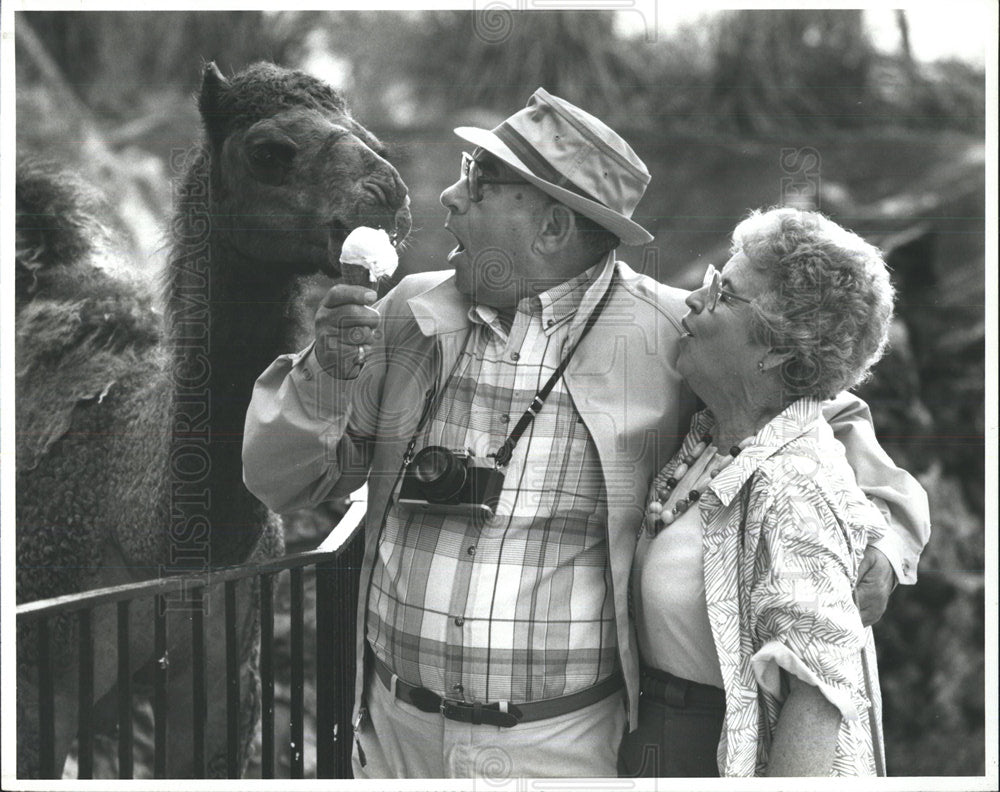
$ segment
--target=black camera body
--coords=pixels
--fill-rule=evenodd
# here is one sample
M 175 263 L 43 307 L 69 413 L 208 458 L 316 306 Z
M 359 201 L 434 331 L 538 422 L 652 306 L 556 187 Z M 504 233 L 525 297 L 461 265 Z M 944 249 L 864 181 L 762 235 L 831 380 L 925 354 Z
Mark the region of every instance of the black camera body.
M 465 516 L 480 522 L 490 519 L 494 516 L 504 482 L 504 473 L 493 466 L 477 463 L 472 451 L 456 451 L 440 446 L 428 446 L 417 453 L 406 467 L 397 502 L 406 509 L 437 514 L 448 514 Z

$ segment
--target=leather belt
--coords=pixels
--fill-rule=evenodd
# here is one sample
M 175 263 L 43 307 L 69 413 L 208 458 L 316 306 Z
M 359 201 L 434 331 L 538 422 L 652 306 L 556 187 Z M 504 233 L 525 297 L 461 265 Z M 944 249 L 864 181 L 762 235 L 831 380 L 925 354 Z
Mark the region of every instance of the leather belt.
M 621 672 L 616 672 L 595 685 L 565 696 L 518 704 L 503 702 L 484 703 L 478 702 L 467 702 L 443 698 L 427 688 L 413 686 L 397 678 L 395 697 L 425 712 L 440 712 L 444 717 L 455 721 L 504 727 L 510 727 L 520 723 L 546 719 L 577 710 L 601 700 L 620 690 L 624 684 Z M 374 660 L 375 674 L 384 686 L 390 690 L 393 673 L 377 656 Z
M 640 694 L 654 700 L 677 708 L 694 707 L 725 709 L 725 694 L 723 690 L 714 686 L 683 679 L 661 670 L 643 665 L 640 670 Z

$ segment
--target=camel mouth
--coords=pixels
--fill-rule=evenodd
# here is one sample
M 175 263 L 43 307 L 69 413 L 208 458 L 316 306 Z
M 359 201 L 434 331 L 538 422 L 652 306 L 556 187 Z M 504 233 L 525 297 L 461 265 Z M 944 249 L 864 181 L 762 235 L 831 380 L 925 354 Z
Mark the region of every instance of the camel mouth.
M 393 247 L 399 250 L 403 240 L 395 228 L 390 229 L 381 224 L 376 226 L 378 228 L 385 231 L 388 236 Z
M 342 246 L 351 229 L 338 221 L 334 220 L 327 227 L 326 252 L 323 262 L 319 268 L 321 273 L 331 278 L 341 278 L 340 257 Z
M 340 256 L 343 244 L 350 232 L 361 225 L 381 229 L 387 234 L 393 247 L 400 253 L 412 228 L 411 202 L 408 193 L 395 208 L 388 206 L 376 211 L 367 210 L 362 216 L 369 222 L 361 222 L 356 218 L 352 218 L 346 222 L 340 218 L 332 217 L 326 226 L 327 231 L 326 257 L 319 270 L 330 277 L 336 278 L 341 276 Z

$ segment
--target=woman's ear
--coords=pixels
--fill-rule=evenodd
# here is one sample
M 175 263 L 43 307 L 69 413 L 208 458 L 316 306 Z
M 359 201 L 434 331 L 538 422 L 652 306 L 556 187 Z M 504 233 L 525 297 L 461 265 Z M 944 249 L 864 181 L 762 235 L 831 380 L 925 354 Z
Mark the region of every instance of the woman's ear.
M 758 364 L 758 368 L 761 373 L 768 371 L 781 366 L 786 362 L 793 358 L 793 352 L 789 350 L 785 351 L 773 348 L 770 348 Z
M 576 232 L 575 216 L 571 210 L 563 204 L 556 201 L 549 201 L 540 214 L 540 222 L 536 236 L 532 244 L 532 248 L 535 253 L 542 255 L 550 255 L 566 247 Z

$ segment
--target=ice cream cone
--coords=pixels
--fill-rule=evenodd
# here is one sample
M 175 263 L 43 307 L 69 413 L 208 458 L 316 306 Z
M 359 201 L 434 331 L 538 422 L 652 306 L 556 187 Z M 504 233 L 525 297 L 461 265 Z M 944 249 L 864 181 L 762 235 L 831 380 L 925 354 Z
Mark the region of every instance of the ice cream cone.
M 362 265 L 345 263 L 341 262 L 340 267 L 342 275 L 342 282 L 349 285 L 364 286 L 373 286 L 371 274 L 368 268 Z
M 398 265 L 398 255 L 388 235 L 384 230 L 365 227 L 358 227 L 351 231 L 341 246 L 339 266 L 342 273 L 342 283 L 354 285 L 363 285 L 373 287 L 380 278 L 392 275 Z

